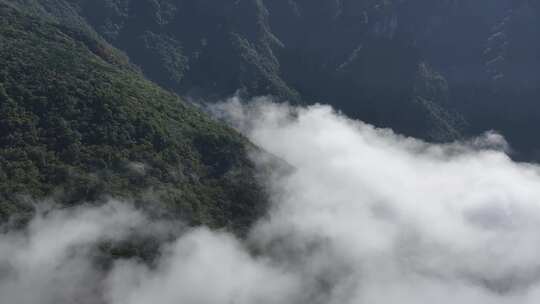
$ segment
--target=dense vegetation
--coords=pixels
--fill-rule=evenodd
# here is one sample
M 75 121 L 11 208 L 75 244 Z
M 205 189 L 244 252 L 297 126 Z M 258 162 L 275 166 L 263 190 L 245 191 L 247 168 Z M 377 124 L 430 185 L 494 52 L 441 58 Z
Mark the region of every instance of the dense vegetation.
M 98 201 L 106 195 L 131 199 L 141 206 L 159 214 L 183 218 L 193 224 L 206 224 L 212 227 L 227 227 L 241 232 L 263 210 L 265 200 L 260 187 L 256 184 L 253 165 L 248 159 L 247 155 L 252 146 L 236 132 L 213 121 L 192 106 L 147 80 L 117 51 L 93 36 L 83 28 L 56 24 L 48 19 L 33 17 L 0 1 L 0 222 L 15 214 L 23 216 L 32 210 L 29 198 L 52 198 L 64 205 Z
M 247 159 L 249 144 L 238 134 L 214 122 L 169 92 L 148 81 L 145 77 L 176 94 L 211 100 L 227 97 L 239 90 L 248 96 L 270 94 L 295 102 L 321 101 L 332 104 L 350 116 L 403 133 L 437 141 L 447 141 L 493 129 L 502 132 L 516 149 L 516 157 L 528 160 L 540 159 L 540 145 L 531 133 L 540 122 L 540 0 L 477 0 L 420 0 L 408 1 L 386 0 L 0 0 L 0 220 L 31 209 L 29 198 L 53 197 L 64 205 L 96 200 L 108 195 L 134 198 L 142 206 L 162 205 L 157 210 L 216 227 L 245 227 L 263 208 L 261 189 L 255 184 L 253 165 Z

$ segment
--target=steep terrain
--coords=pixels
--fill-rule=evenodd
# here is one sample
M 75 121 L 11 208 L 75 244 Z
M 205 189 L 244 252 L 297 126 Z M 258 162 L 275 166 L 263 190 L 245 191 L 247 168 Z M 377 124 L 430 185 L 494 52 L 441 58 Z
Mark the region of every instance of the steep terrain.
M 69 0 L 75 9 L 108 41 L 126 52 L 147 76 L 178 93 L 208 99 L 223 98 L 241 89 L 248 95 L 272 94 L 293 101 L 330 103 L 349 115 L 380 126 L 391 127 L 402 133 L 438 141 L 447 141 L 493 129 L 505 134 L 516 149 L 516 158 L 535 159 L 539 145 L 530 140 L 526 130 L 535 127 L 538 120 L 536 101 L 540 96 L 538 85 L 540 74 L 539 2 L 535 0 L 512 1 L 508 0 L 409 0 L 241 0 L 207 1 L 185 0 Z
M 3 219 L 16 211 L 29 209 L 23 194 L 39 197 L 53 196 L 67 204 L 100 198 L 105 194 L 138 197 L 141 204 L 158 198 L 166 207 L 196 223 L 206 223 L 216 227 L 236 225 L 242 226 L 255 216 L 261 191 L 253 181 L 253 168 L 246 155 L 249 144 L 233 131 L 217 124 L 170 93 L 148 81 L 144 77 L 177 94 L 211 101 L 230 96 L 239 90 L 245 96 L 270 94 L 295 103 L 327 102 L 350 116 L 409 135 L 436 141 L 448 141 L 494 129 L 506 136 L 514 148 L 514 157 L 523 160 L 539 160 L 540 145 L 532 132 L 540 120 L 540 2 L 536 0 L 452 0 L 91 0 L 2 0 L 0 88 L 2 124 L 0 170 Z
M 441 1 L 436 5 L 434 0 L 431 6 L 408 5 L 412 10 L 403 10 L 402 24 L 413 24 L 409 30 L 423 58 L 445 77 L 449 86 L 449 99 L 454 108 L 464 115 L 469 123 L 468 134 L 476 134 L 485 130 L 494 129 L 505 135 L 515 149 L 515 158 L 539 160 L 539 144 L 531 130 L 537 129 L 540 116 L 540 55 L 540 16 L 537 1 Z
M 298 99 L 297 93 L 287 85 L 279 75 L 279 62 L 273 51 L 280 46 L 280 42 L 271 32 L 268 22 L 268 12 L 262 1 L 180 1 L 162 0 L 158 1 L 70 0 L 73 5 L 101 35 L 116 46 L 127 52 L 134 62 L 141 66 L 148 76 L 163 85 L 178 92 L 209 98 L 218 98 L 232 94 L 239 89 L 244 89 L 253 94 L 271 94 L 290 99 Z
M 27 14 L 2 1 L 0 5 L 0 159 L 0 220 L 5 220 L 11 215 L 25 216 L 32 208 L 31 199 L 51 198 L 61 204 L 68 205 L 99 201 L 109 195 L 118 198 L 133 199 L 140 206 L 158 214 L 184 219 L 193 224 L 204 224 L 214 227 L 227 227 L 241 232 L 263 211 L 265 199 L 261 189 L 255 181 L 255 170 L 247 155 L 254 147 L 234 131 L 215 122 L 193 107 L 147 80 L 115 49 L 92 37 L 87 31 L 54 23 Z

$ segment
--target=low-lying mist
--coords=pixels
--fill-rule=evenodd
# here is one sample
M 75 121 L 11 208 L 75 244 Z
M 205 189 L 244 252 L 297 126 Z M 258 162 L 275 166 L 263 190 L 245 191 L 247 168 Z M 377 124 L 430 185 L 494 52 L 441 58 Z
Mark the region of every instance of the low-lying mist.
M 273 103 L 263 97 L 245 104 L 234 98 L 211 108 L 215 115 L 227 121 L 267 152 L 280 158 L 290 165 L 291 170 L 280 170 L 266 180 L 273 204 L 267 216 L 252 228 L 247 238 L 241 240 L 230 234 L 201 228 L 183 229 L 171 241 L 162 243 L 157 260 L 149 265 L 137 259 L 119 259 L 106 267 L 97 267 L 94 247 L 101 242 L 119 242 L 135 235 L 154 235 L 158 238 L 172 231 L 174 225 L 153 221 L 126 203 L 112 202 L 102 206 L 38 212 L 25 230 L 12 230 L 0 235 L 0 302 L 12 304 L 55 303 L 121 304 L 164 303 L 208 304 L 227 303 L 244 304 L 319 303 L 324 304 L 373 303 L 539 303 L 540 293 L 540 167 L 532 164 L 515 163 L 504 153 L 510 149 L 502 137 L 492 132 L 465 142 L 437 145 L 405 137 L 344 117 L 327 106 L 295 107 Z M 253 159 L 267 169 L 268 154 L 256 154 Z

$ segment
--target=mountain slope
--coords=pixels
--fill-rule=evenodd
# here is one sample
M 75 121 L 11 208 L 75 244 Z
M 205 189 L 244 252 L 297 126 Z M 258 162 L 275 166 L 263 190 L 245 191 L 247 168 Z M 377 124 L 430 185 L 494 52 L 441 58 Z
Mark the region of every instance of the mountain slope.
M 181 217 L 193 224 L 206 224 L 212 227 L 227 227 L 239 231 L 246 228 L 263 209 L 265 200 L 261 188 L 255 183 L 255 170 L 247 155 L 252 146 L 236 132 L 215 122 L 171 93 L 148 81 L 111 48 L 90 36 L 86 32 L 32 17 L 4 3 L 0 3 L 0 137 L 0 219 L 5 220 L 11 215 L 32 210 L 25 195 L 39 199 L 51 197 L 63 204 L 69 205 L 89 201 L 98 201 L 108 195 L 135 200 L 140 206 L 171 216 Z
M 252 94 L 272 94 L 289 99 L 298 99 L 297 93 L 287 85 L 279 75 L 279 63 L 273 51 L 281 45 L 271 32 L 268 23 L 268 13 L 262 1 L 204 1 L 144 0 L 140 1 L 98 0 L 68 0 L 95 29 L 110 42 L 127 53 L 136 64 L 140 65 L 150 78 L 177 92 L 210 98 L 219 98 L 232 94 L 239 89 L 243 89 Z
M 540 144 L 530 140 L 529 130 L 537 127 L 540 71 L 539 5 L 537 0 L 477 0 L 410 0 L 238 0 L 138 0 L 68 0 L 80 15 L 111 43 L 126 52 L 150 78 L 180 94 L 211 99 L 224 98 L 240 88 L 249 95 L 271 94 L 294 101 L 329 103 L 349 115 L 383 127 L 390 127 L 401 133 L 437 141 L 448 141 L 494 129 L 504 134 L 516 149 L 516 158 L 535 160 Z
M 437 73 L 422 73 L 423 63 L 408 42 L 389 40 L 383 25 L 378 35 L 371 35 L 372 24 L 365 24 L 364 17 L 369 13 L 373 23 L 390 21 L 390 1 L 381 7 L 378 0 L 354 5 L 339 1 L 280 1 L 245 0 L 207 1 L 184 0 L 134 1 L 104 0 L 93 1 L 69 0 L 85 19 L 111 43 L 125 51 L 150 78 L 179 93 L 207 99 L 224 98 L 241 88 L 248 96 L 270 94 L 294 102 L 321 102 L 330 103 L 350 115 L 381 126 L 390 126 L 404 133 L 439 140 L 454 139 L 459 136 L 463 126 L 457 114 L 449 110 L 442 100 L 447 93 L 442 91 L 440 100 L 426 100 L 426 92 L 418 92 L 419 88 L 436 83 L 438 79 L 425 79 Z M 353 15 L 342 17 L 347 12 Z M 435 117 L 434 112 L 442 114 Z M 365 48 L 358 48 L 363 43 Z

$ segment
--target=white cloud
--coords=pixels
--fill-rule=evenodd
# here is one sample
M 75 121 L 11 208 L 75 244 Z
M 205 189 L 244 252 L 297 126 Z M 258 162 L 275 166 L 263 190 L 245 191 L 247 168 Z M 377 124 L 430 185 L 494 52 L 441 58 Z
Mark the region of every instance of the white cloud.
M 206 229 L 198 229 L 183 236 L 167 249 L 156 269 L 150 269 L 143 265 L 123 261 L 118 264 L 109 280 L 109 295 L 110 303 L 120 304 L 167 303 L 198 303 L 202 304 L 221 303 L 236 303 L 240 304 L 257 303 L 286 303 L 298 288 L 293 278 L 278 267 L 274 268 L 263 258 L 255 258 L 249 255 L 245 248 L 235 239 L 229 235 L 211 232 Z
M 435 145 L 397 135 L 345 117 L 322 105 L 300 108 L 274 104 L 260 98 L 245 106 L 237 99 L 213 107 L 215 114 L 229 121 L 263 149 L 283 159 L 294 168 L 288 175 L 276 175 L 268 181 L 273 203 L 269 216 L 254 227 L 247 240 L 239 240 L 229 234 L 201 228 L 178 234 L 176 240 L 162 246 L 158 259 L 150 266 L 135 260 L 118 260 L 108 269 L 98 270 L 91 257 L 91 247 L 101 240 L 121 240 L 136 232 L 154 233 L 164 229 L 147 229 L 154 224 L 132 208 L 114 203 L 98 208 L 54 211 L 38 216 L 24 232 L 10 232 L 0 236 L 0 303 L 89 303 L 94 304 L 184 303 L 188 304 L 243 303 L 275 304 L 280 303 L 443 303 L 537 303 L 540 299 L 540 171 L 537 165 L 515 163 L 503 153 L 508 147 L 503 138 L 493 132 L 469 142 Z M 263 155 L 253 155 L 258 162 L 267 161 Z
M 337 114 L 328 106 L 317 105 L 306 108 L 293 108 L 286 105 L 277 105 L 260 100 L 246 107 L 234 100 L 218 107 L 226 111 L 223 117 L 242 121 L 236 123 L 249 138 L 264 149 L 283 159 L 296 168 L 292 175 L 272 181 L 278 203 L 272 212 L 272 220 L 259 224 L 252 237 L 253 242 L 269 251 L 278 239 L 280 246 L 275 260 L 291 262 L 303 278 L 320 278 L 331 282 L 327 303 L 357 303 L 363 300 L 372 303 L 419 303 L 438 296 L 438 303 L 518 302 L 526 303 L 535 301 L 540 277 L 540 234 L 540 174 L 537 166 L 512 162 L 500 149 L 508 147 L 499 135 L 491 133 L 471 142 L 435 145 L 397 135 L 389 130 L 382 130 Z
M 122 239 L 133 229 L 143 224 L 145 220 L 140 214 L 125 204 L 113 202 L 100 207 L 82 207 L 74 209 L 69 209 L 39 212 L 24 231 L 9 232 L 0 236 L 0 303 L 20 304 L 47 303 L 98 303 L 98 298 L 95 294 L 102 273 L 93 267 L 89 254 L 90 245 L 102 241 L 110 241 Z

